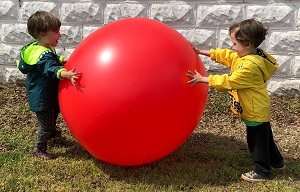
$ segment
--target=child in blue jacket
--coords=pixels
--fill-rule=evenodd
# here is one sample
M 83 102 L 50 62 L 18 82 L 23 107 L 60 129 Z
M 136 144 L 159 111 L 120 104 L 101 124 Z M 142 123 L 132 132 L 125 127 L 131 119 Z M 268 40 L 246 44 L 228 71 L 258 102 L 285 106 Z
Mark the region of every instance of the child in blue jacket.
M 68 78 L 75 86 L 75 81 L 81 73 L 75 72 L 75 69 L 68 71 L 62 66 L 66 61 L 63 56 L 59 57 L 56 53 L 54 47 L 56 47 L 61 36 L 60 31 L 61 22 L 56 16 L 44 11 L 38 11 L 28 18 L 27 26 L 28 32 L 36 41 L 28 44 L 23 47 L 20 54 L 20 61 L 17 61 L 17 65 L 19 70 L 26 75 L 26 88 L 29 105 L 31 111 L 35 112 L 40 127 L 39 128 L 36 143 L 36 147 L 33 152 L 34 155 L 41 158 L 49 160 L 55 157 L 47 152 L 47 144 L 48 140 L 61 134 L 61 131 L 56 126 L 57 117 L 60 112 L 58 98 L 58 88 L 60 79 Z

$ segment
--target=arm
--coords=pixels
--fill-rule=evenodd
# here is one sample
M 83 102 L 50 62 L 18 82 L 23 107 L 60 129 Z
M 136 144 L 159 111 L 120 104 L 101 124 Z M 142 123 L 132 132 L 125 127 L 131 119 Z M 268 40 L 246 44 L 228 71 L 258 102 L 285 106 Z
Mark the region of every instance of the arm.
M 210 56 L 210 51 L 208 50 L 201 50 L 196 47 L 195 46 L 191 44 L 192 47 L 194 51 L 198 54 L 206 56 Z
M 215 61 L 228 67 L 232 67 L 231 66 L 237 59 L 239 59 L 238 54 L 233 51 L 229 49 L 224 49 L 218 48 L 216 49 L 211 49 L 210 52 L 210 56 L 211 60 Z
M 68 58 L 63 57 L 65 56 L 60 56 L 56 55 L 58 60 L 59 60 L 61 66 L 64 66 L 66 63 L 68 59 Z
M 40 59 L 38 67 L 41 72 L 43 75 L 54 78 L 62 79 L 66 78 L 72 81 L 70 82 L 75 86 L 76 79 L 79 78 L 80 72 L 75 72 L 75 68 L 69 71 L 62 67 L 57 64 L 59 62 L 55 57 L 57 56 L 52 53 L 47 53 Z
M 198 54 L 205 55 L 203 56 L 208 56 L 209 58 L 210 54 L 210 51 L 208 50 L 198 50 Z
M 254 67 L 245 63 L 244 66 L 235 71 L 230 75 L 226 74 L 222 75 L 210 75 L 207 77 L 203 76 L 196 71 L 196 69 L 194 73 L 190 71 L 189 70 L 187 74 L 186 75 L 192 79 L 187 82 L 187 83 L 191 83 L 191 87 L 192 86 L 197 83 L 208 83 L 210 87 L 214 87 L 217 91 L 221 92 L 231 90 L 235 90 L 251 88 L 251 87 L 255 86 L 253 83 L 253 76 L 255 69 L 252 68 Z
M 208 50 L 201 50 L 197 48 L 194 46 L 193 47 L 194 51 L 198 54 L 206 56 L 210 56 L 210 51 Z
M 252 68 L 250 67 L 244 67 L 235 71 L 230 75 L 226 74 L 222 75 L 210 75 L 209 80 L 209 86 L 214 87 L 217 91 L 221 92 L 231 90 L 237 90 L 250 88 L 255 86 L 255 84 L 253 81 L 253 75 L 254 73 Z
M 196 53 L 202 55 L 207 56 L 211 58 L 211 60 L 215 61 L 228 67 L 230 67 L 234 60 L 238 59 L 239 58 L 237 54 L 231 50 L 229 49 L 223 49 L 219 48 L 215 49 L 205 50 L 198 49 L 198 48 L 191 44 L 192 47 Z

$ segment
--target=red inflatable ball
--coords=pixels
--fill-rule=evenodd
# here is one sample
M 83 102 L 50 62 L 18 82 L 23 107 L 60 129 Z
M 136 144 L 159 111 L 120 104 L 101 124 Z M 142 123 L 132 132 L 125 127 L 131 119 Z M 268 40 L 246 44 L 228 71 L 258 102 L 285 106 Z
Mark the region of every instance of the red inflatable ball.
M 59 99 L 62 115 L 71 133 L 80 145 L 95 157 L 108 163 L 124 166 L 133 166 L 145 164 L 161 159 L 175 150 L 190 136 L 200 119 L 206 104 L 208 88 L 207 84 L 198 84 L 192 87 L 186 82 L 190 79 L 186 76 L 187 71 L 197 69 L 203 75 L 207 74 L 201 61 L 187 40 L 174 29 L 160 22 L 144 18 L 130 18 L 113 22 L 96 30 L 81 42 L 71 55 L 66 65 L 67 70 L 74 68 L 83 75 L 77 82 L 77 87 L 73 86 L 69 80 L 62 80 L 59 89 Z

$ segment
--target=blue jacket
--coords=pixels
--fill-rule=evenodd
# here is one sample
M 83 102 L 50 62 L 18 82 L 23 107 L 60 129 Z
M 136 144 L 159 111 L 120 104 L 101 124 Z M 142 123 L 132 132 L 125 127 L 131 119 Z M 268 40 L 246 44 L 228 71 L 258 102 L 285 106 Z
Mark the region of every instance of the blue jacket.
M 62 66 L 60 61 L 64 57 L 59 57 L 56 53 L 54 48 L 52 47 L 49 49 L 45 47 L 37 45 L 37 40 L 24 46 L 21 51 L 20 56 L 20 61 L 17 61 L 18 68 L 23 74 L 27 74 L 26 77 L 26 87 L 30 110 L 36 112 L 44 111 L 55 108 L 59 109 L 58 95 L 59 79 L 61 71 L 66 70 Z

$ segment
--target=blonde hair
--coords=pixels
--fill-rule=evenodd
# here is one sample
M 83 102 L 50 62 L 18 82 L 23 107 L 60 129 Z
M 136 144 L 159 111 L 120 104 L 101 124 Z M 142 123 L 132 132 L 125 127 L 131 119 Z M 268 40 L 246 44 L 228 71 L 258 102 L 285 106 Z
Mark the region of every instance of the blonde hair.
M 51 30 L 54 31 L 58 30 L 61 26 L 61 22 L 60 21 L 57 17 L 48 12 L 44 11 L 37 11 L 37 12 L 30 16 L 28 20 L 27 25 L 28 32 L 34 39 L 38 39 L 40 35 L 41 32 L 45 32 L 45 33 Z

